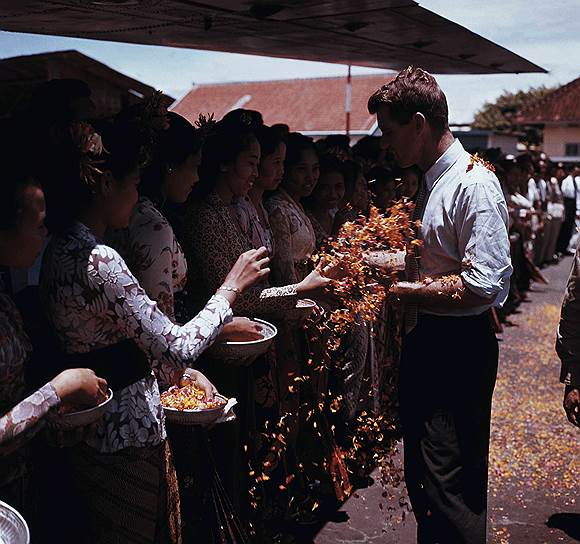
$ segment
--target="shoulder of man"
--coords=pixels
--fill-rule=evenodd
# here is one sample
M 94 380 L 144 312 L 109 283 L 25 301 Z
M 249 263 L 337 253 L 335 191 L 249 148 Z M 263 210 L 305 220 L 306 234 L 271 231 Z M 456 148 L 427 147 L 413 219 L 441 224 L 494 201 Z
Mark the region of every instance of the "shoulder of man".
M 480 184 L 490 185 L 501 192 L 501 185 L 495 173 L 495 169 L 493 165 L 479 156 L 478 154 L 466 154 L 466 157 L 462 161 L 460 167 L 463 169 L 464 173 L 462 180 L 465 185 Z

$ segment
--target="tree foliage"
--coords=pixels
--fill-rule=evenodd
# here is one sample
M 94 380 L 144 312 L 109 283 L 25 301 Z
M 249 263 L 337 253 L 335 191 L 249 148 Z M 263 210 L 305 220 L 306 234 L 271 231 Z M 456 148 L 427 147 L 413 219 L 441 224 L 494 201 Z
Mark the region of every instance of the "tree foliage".
M 476 112 L 472 126 L 477 129 L 496 130 L 505 130 L 514 128 L 511 120 L 516 112 L 524 106 L 529 104 L 545 96 L 557 88 L 543 86 L 531 87 L 526 91 L 521 90 L 514 93 L 505 91 L 493 102 L 486 102 L 480 110 Z

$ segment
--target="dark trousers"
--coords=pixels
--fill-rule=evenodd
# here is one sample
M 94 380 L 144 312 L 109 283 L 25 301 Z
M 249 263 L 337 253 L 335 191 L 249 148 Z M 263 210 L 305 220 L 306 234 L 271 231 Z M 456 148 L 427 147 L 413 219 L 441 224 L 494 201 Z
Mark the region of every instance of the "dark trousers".
M 558 237 L 557 246 L 557 253 L 566 253 L 574 228 L 576 216 L 576 198 L 564 198 L 565 218 Z
M 486 538 L 488 458 L 491 403 L 497 373 L 498 345 L 487 314 L 474 317 L 445 317 L 420 315 L 417 326 L 403 340 L 400 377 L 400 412 L 403 429 L 406 483 L 418 526 L 418 543 L 463 544 L 485 544 Z

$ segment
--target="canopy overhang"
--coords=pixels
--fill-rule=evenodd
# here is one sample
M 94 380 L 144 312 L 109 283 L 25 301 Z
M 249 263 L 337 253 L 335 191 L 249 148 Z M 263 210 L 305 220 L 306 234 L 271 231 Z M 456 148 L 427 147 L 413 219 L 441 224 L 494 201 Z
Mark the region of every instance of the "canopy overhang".
M 540 72 L 545 70 L 520 56 L 422 7 L 412 0 L 234 0 L 197 1 L 188 0 L 3 0 L 0 5 L 0 30 L 55 35 L 101 40 L 272 56 L 398 70 L 412 64 L 438 74 L 474 74 Z

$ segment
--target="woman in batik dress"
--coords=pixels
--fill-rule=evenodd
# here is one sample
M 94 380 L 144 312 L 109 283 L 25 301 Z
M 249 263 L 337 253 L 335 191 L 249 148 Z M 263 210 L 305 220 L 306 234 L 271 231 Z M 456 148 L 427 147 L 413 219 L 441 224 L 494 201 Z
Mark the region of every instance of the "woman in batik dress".
M 282 359 L 280 375 L 290 380 L 304 376 L 306 380 L 290 381 L 281 387 L 281 391 L 290 391 L 281 401 L 289 406 L 293 414 L 299 405 L 298 415 L 292 426 L 291 441 L 296 450 L 296 461 L 303 468 L 295 482 L 296 506 L 294 513 L 298 520 L 308 521 L 317 495 L 328 495 L 343 499 L 349 486 L 348 479 L 324 414 L 318 407 L 325 404 L 327 389 L 327 368 L 330 363 L 329 354 L 317 328 L 313 325 L 306 332 L 301 329 L 289 331 L 288 338 L 289 353 Z M 300 134 L 290 134 L 286 140 L 287 150 L 284 175 L 280 188 L 265 202 L 274 234 L 275 251 L 272 261 L 272 276 L 276 281 L 283 282 L 302 277 L 311 268 L 310 259 L 316 248 L 316 231 L 302 204 L 302 200 L 310 196 L 318 183 L 320 168 L 319 158 L 312 140 Z M 322 486 L 317 489 L 317 482 L 322 482 Z
M 165 206 L 184 204 L 198 179 L 198 168 L 201 158 L 202 136 L 186 119 L 170 111 L 167 115 L 168 127 L 158 134 L 150 163 L 142 172 L 139 188 L 140 197 L 131 217 L 128 228 L 111 232 L 109 239 L 112 246 L 117 249 L 150 298 L 158 303 L 159 310 L 177 324 L 175 301 L 185 287 L 187 280 L 187 262 L 184 253 L 164 212 Z M 167 423 L 167 429 L 178 478 L 184 542 L 194 542 L 201 538 L 210 542 L 210 531 L 220 529 L 210 526 L 204 505 L 210 500 L 213 475 L 213 466 L 205 453 L 207 445 L 204 432 L 200 428 Z M 218 337 L 221 341 L 230 340 L 255 340 L 261 338 L 256 325 L 246 318 L 235 317 L 230 323 L 226 324 Z M 164 381 L 164 376 L 157 374 L 160 387 L 165 388 L 171 385 Z
M 262 150 L 255 134 L 256 128 L 249 119 L 248 124 L 238 120 L 222 120 L 204 145 L 200 173 L 199 191 L 192 200 L 187 216 L 182 242 L 190 267 L 188 293 L 200 300 L 220 282 L 235 254 L 253 247 L 253 243 L 241 229 L 236 211 L 236 202 L 247 195 L 257 177 Z M 263 361 L 257 361 L 249 368 L 235 367 L 230 364 L 211 365 L 211 378 L 231 396 L 245 400 L 238 409 L 239 423 L 237 429 L 244 438 L 222 437 L 223 446 L 216 451 L 224 480 L 241 505 L 248 504 L 247 493 L 249 482 L 245 468 L 247 461 L 241 461 L 248 457 L 256 462 L 258 449 L 263 449 L 264 445 L 258 430 L 256 418 L 257 412 L 253 407 L 256 394 L 260 395 L 260 412 L 266 408 L 277 409 L 277 396 L 272 383 L 270 368 L 260 368 L 261 378 L 256 381 L 254 374 Z M 265 280 L 239 298 L 233 309 L 237 315 L 252 317 L 279 318 L 295 307 L 298 298 L 327 285 L 329 280 L 316 271 L 296 282 L 273 288 Z M 247 444 L 247 451 L 239 452 L 240 444 Z M 276 460 L 269 461 L 274 469 L 278 464 Z
M 207 397 L 212 398 L 216 389 L 202 374 L 188 367 L 215 339 L 232 316 L 231 307 L 239 293 L 267 274 L 265 252 L 253 251 L 241 256 L 220 287 L 196 316 L 182 326 L 173 323 L 147 295 L 120 255 L 102 242 L 106 228 L 126 228 L 138 198 L 139 160 L 144 154 L 139 134 L 130 124 L 117 123 L 111 127 L 103 145 L 99 136 L 87 124 L 72 124 L 68 140 L 62 143 L 60 178 L 50 188 L 55 194 L 53 200 L 61 203 L 57 230 L 45 253 L 41 275 L 41 295 L 53 328 L 64 352 L 77 360 L 105 367 L 114 396 L 93 437 L 74 449 L 71 455 L 74 474 L 83 501 L 87 504 L 91 522 L 87 529 L 89 537 L 98 542 L 181 542 L 178 497 L 172 490 L 176 489 L 175 474 L 167 446 L 164 419 L 156 376 L 166 384 L 177 384 L 184 373 L 196 381 Z
M 45 207 L 43 191 L 35 181 L 22 171 L 22 162 L 10 166 L 13 157 L 5 156 L 2 161 L 3 170 L 0 188 L 0 280 L 0 499 L 21 511 L 31 524 L 32 520 L 34 499 L 30 485 L 31 466 L 32 460 L 26 443 L 44 427 L 45 417 L 63 402 L 91 407 L 106 399 L 107 384 L 90 369 L 72 369 L 64 371 L 37 390 L 29 391 L 25 381 L 25 366 L 32 350 L 32 345 L 24 329 L 23 321 L 15 303 L 7 290 L 4 276 L 8 276 L 8 266 L 19 267 L 30 267 L 41 250 L 46 233 L 44 225 Z

